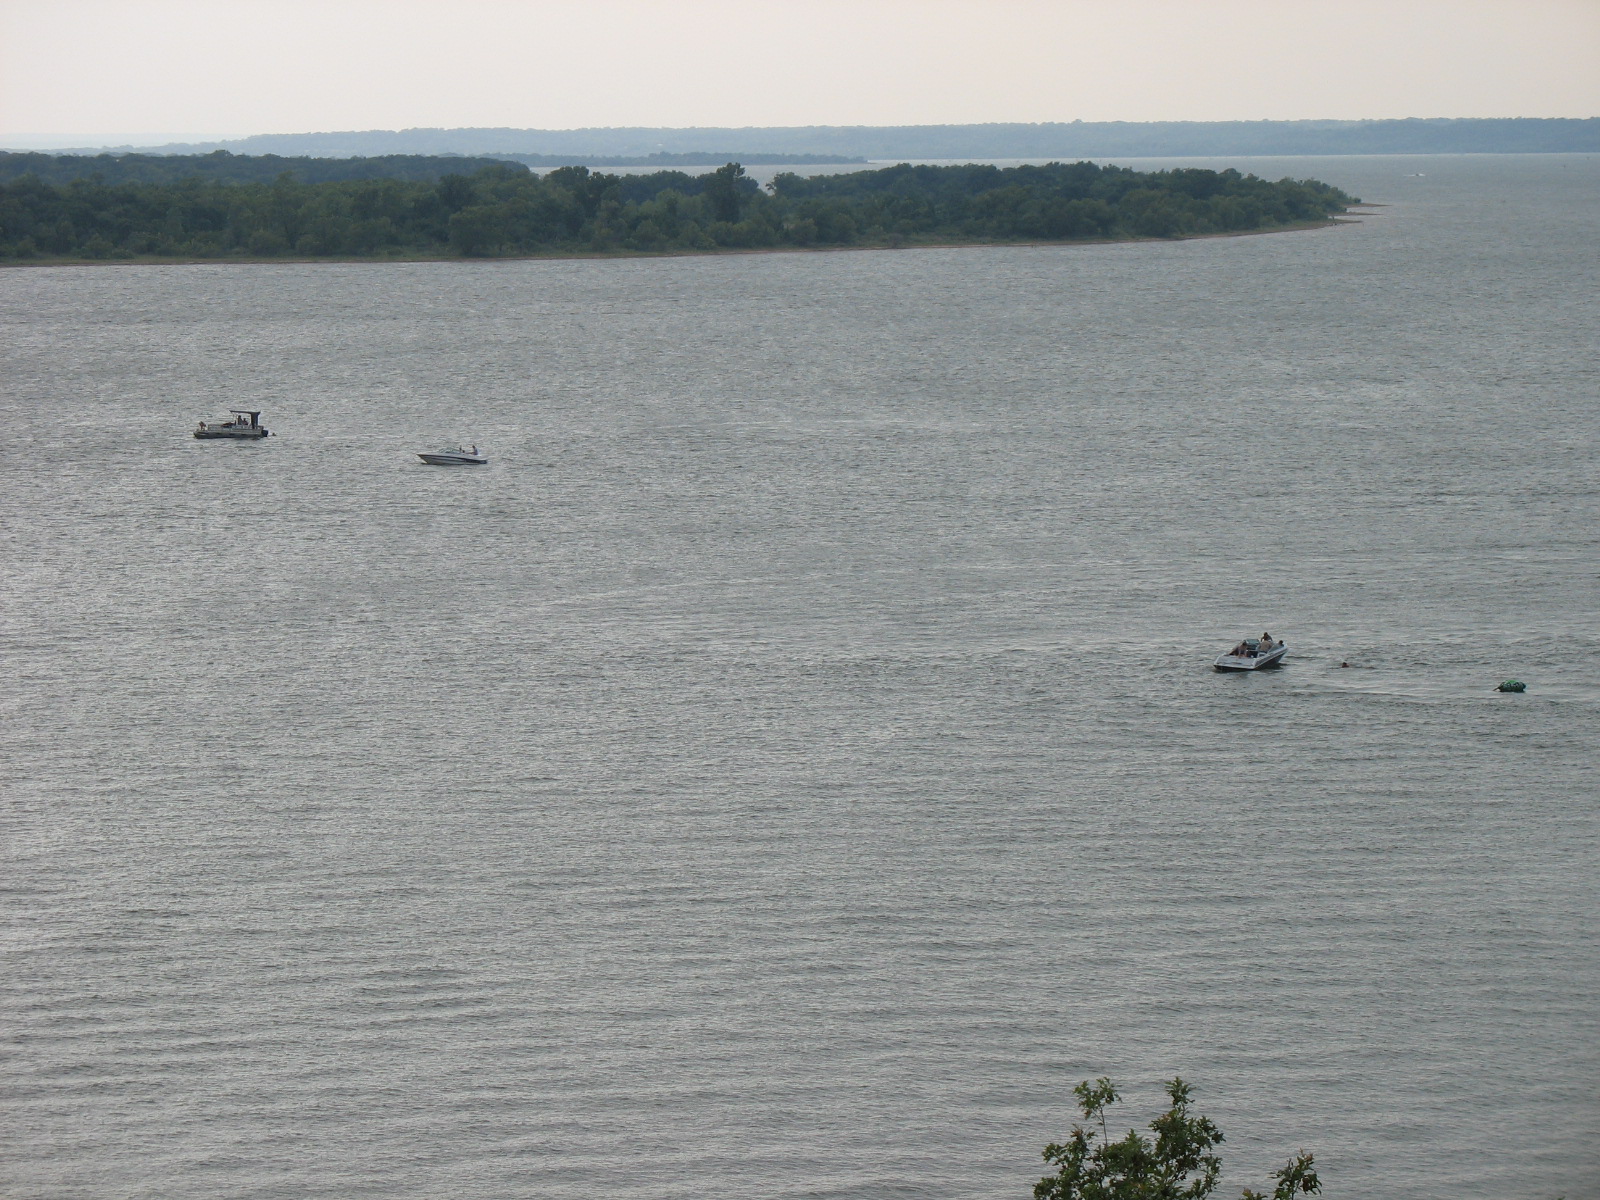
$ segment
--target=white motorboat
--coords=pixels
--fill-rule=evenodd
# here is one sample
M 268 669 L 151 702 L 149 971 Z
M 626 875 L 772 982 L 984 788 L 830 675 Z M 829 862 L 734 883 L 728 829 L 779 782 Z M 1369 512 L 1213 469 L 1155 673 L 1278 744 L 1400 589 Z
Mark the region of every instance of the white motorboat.
M 425 463 L 432 465 L 486 465 L 489 461 L 486 455 L 481 453 L 476 445 L 468 447 L 463 446 L 431 452 L 419 452 L 418 456 Z
M 192 435 L 197 439 L 218 439 L 251 440 L 263 439 L 270 436 L 269 430 L 260 423 L 261 411 L 243 410 L 230 410 L 231 416 L 224 421 L 210 422 L 200 421 Z
M 1280 641 L 1267 641 L 1263 639 L 1247 638 L 1215 660 L 1214 666 L 1217 671 L 1249 671 L 1277 665 L 1286 653 L 1287 645 Z

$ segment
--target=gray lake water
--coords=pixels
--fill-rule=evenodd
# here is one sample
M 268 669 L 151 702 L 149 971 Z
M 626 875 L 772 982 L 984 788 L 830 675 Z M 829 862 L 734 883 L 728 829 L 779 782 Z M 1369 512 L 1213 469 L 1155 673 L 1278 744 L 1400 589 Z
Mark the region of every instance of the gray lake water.
M 1083 1079 L 1112 1075 L 1143 1125 L 1175 1073 L 1226 1132 L 1227 1196 L 1309 1147 L 1333 1199 L 1600 1196 L 1600 843 L 1594 770 L 1600 734 L 1600 482 L 1596 475 L 1600 156 L 1254 160 L 1248 170 L 1323 178 L 1388 206 L 1337 230 L 1169 243 L 472 264 L 41 268 L 0 271 L 4 820 L 0 1186 L 21 1198 L 1023 1198 Z M 193 441 L 189 429 L 235 405 L 261 408 L 276 436 L 259 446 Z M 1264 628 L 1291 644 L 1282 670 L 1219 676 L 1210 658 Z M 493 455 L 486 469 L 430 469 L 413 452 L 467 438 Z

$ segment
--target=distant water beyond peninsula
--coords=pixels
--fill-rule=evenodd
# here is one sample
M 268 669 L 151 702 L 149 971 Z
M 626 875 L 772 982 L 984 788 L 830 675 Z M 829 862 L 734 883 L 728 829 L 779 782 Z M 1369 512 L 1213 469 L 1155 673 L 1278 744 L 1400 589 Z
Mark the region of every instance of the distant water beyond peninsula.
M 691 165 L 679 155 L 720 161 L 817 163 L 830 161 L 1145 157 L 1472 153 L 1600 152 L 1600 118 L 1413 119 L 1196 122 L 1074 122 L 896 126 L 850 126 L 536 129 L 480 128 L 383 130 L 260 135 L 234 140 L 149 146 L 58 148 L 58 152 L 136 151 L 187 154 L 223 149 L 242 154 L 329 157 L 447 154 L 515 158 L 536 166 L 585 165 Z M 728 153 L 722 147 L 753 148 Z

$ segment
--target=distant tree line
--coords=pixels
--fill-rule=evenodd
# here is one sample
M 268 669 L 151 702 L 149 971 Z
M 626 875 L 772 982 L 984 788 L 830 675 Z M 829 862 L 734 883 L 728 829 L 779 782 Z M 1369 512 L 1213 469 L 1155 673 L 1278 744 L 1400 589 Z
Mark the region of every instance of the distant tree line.
M 630 127 L 553 130 L 501 128 L 430 128 L 260 135 L 223 142 L 172 144 L 158 148 L 165 153 L 196 153 L 222 148 L 238 153 L 336 156 L 472 154 L 495 157 L 529 154 L 549 156 L 646 156 L 660 151 L 700 153 L 713 146 L 751 147 L 794 156 L 796 162 L 816 162 L 821 154 L 885 161 L 930 160 L 1056 159 L 1203 156 L 1583 152 L 1600 152 L 1600 117 L 1585 118 L 1409 118 L 1405 119 L 1188 122 L 1066 122 L 899 126 L 811 126 L 743 128 L 670 128 Z
M 432 156 L 404 154 L 351 158 L 284 157 L 277 155 L 236 155 L 222 149 L 207 154 L 185 155 L 140 154 L 56 155 L 42 153 L 0 152 L 0 183 L 31 175 L 46 183 L 64 183 L 79 179 L 96 179 L 105 183 L 173 183 L 192 178 L 228 183 L 272 183 L 285 173 L 302 182 L 309 183 L 371 179 L 394 179 L 435 182 L 447 174 L 468 174 L 501 161 L 495 157 Z
M 50 184 L 97 178 L 104 183 L 169 183 L 192 177 L 228 183 L 273 182 L 284 172 L 305 183 L 387 178 L 434 182 L 448 174 L 468 174 L 500 162 L 518 163 L 526 167 L 546 169 L 567 165 L 595 167 L 652 167 L 715 166 L 734 160 L 753 165 L 865 164 L 865 158 L 834 155 L 681 153 L 661 152 L 645 155 L 602 156 L 523 154 L 496 154 L 473 157 L 454 155 L 391 154 L 368 157 L 323 158 L 233 154 L 224 149 L 202 154 L 113 153 L 56 155 L 39 152 L 0 152 L 0 183 L 31 175 Z
M 818 154 L 758 152 L 740 153 L 716 152 L 669 152 L 664 151 L 643 155 L 608 155 L 513 153 L 497 153 L 487 157 L 522 163 L 530 167 L 551 168 L 567 165 L 581 165 L 591 167 L 642 167 L 715 166 L 732 160 L 751 165 L 806 165 L 867 163 L 866 157 L 831 154 Z
M 0 186 L 0 259 L 62 258 L 491 257 L 565 253 L 701 251 L 719 249 L 1161 237 L 1256 230 L 1326 218 L 1354 200 L 1328 184 L 1307 180 L 1267 181 L 1231 170 L 1186 169 L 1152 173 L 1082 162 L 1008 168 L 989 166 L 908 166 L 808 178 L 786 172 L 763 190 L 735 162 L 698 177 L 675 170 L 625 177 L 568 166 L 541 177 L 504 163 L 430 182 L 389 179 L 304 183 L 285 171 L 270 183 L 227 184 L 195 177 L 164 183 L 112 183 L 88 178 L 55 185 L 30 175 Z

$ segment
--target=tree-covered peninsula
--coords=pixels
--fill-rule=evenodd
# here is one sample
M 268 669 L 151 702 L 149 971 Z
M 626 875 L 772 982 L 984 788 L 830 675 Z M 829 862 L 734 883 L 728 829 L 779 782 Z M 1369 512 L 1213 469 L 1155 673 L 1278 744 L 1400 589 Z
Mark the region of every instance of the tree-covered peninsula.
M 1323 221 L 1356 201 L 1335 187 L 1312 180 L 1268 181 L 1232 170 L 1185 169 L 1151 172 L 1082 162 L 1003 168 L 987 165 L 895 167 L 805 178 L 786 172 L 762 189 L 734 162 L 704 176 L 670 171 L 620 176 L 566 166 L 542 177 L 510 163 L 427 181 L 386 178 L 306 183 L 286 173 L 271 182 L 228 183 L 192 177 L 170 182 L 109 182 L 90 178 L 55 185 L 29 175 L 0 186 L 0 260 L 405 259 L 949 244 L 1156 238 L 1257 231 Z

